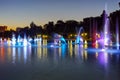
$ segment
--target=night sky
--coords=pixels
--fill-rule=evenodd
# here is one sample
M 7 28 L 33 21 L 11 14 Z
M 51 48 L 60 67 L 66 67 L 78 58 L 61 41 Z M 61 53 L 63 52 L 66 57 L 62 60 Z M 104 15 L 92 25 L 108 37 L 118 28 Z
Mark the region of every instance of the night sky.
M 119 0 L 0 0 L 0 25 L 5 25 L 9 26 L 13 28 L 14 27 L 22 27 L 29 26 L 29 24 L 33 21 L 38 25 L 42 25 L 46 23 L 48 23 L 48 21 L 52 21 L 56 22 L 58 20 L 64 20 L 62 21 L 70 20 L 74 20 L 81 21 L 86 17 L 97 16 L 101 15 L 102 12 L 105 8 L 105 4 L 107 4 L 108 9 L 108 13 L 112 12 L 119 9 L 119 8 L 118 4 Z

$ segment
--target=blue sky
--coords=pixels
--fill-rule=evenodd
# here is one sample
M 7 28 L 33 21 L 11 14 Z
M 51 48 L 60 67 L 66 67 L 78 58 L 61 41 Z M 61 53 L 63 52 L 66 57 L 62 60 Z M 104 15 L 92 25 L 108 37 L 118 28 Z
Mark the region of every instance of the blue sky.
M 29 24 L 33 21 L 38 25 L 42 25 L 48 22 L 49 21 L 53 21 L 55 22 L 60 19 L 64 21 L 73 19 L 78 21 L 82 21 L 83 19 L 83 18 L 92 16 L 94 16 L 92 17 L 101 15 L 102 12 L 105 7 L 106 2 L 107 4 L 109 13 L 119 9 L 119 8 L 118 4 L 119 0 L 0 0 L 0 25 L 6 25 L 12 27 L 20 27 L 29 26 Z

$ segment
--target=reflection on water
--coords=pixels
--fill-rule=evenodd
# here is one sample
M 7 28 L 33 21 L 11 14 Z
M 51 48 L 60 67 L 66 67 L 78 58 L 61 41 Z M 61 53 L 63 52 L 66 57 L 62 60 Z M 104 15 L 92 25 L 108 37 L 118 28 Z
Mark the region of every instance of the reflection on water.
M 27 63 L 25 62 L 30 61 L 33 57 L 37 59 L 47 59 L 49 57 L 55 58 L 55 61 L 58 57 L 60 59 L 68 57 L 71 58 L 79 59 L 84 60 L 86 61 L 90 56 L 95 58 L 93 58 L 93 59 L 97 60 L 95 59 L 99 60 L 100 63 L 104 63 L 104 64 L 108 63 L 108 58 L 110 59 L 112 58 L 114 53 L 108 53 L 104 51 L 99 52 L 95 51 L 97 52 L 92 52 L 92 53 L 88 51 L 87 50 L 88 46 L 87 44 L 81 45 L 74 45 L 73 46 L 72 41 L 68 41 L 69 44 L 68 45 L 64 44 L 60 47 L 56 48 L 52 47 L 36 47 L 32 46 L 18 47 L 7 47 L 1 46 L 0 49 L 0 61 L 2 62 L 7 61 L 8 61 L 8 60 L 13 62 L 11 63 L 22 62 Z M 47 40 L 43 40 L 43 45 L 47 45 Z M 117 55 L 117 61 L 119 61 L 119 54 L 114 54 Z
M 33 64 L 36 65 L 40 67 L 43 66 L 44 68 L 40 68 L 44 70 L 44 69 L 48 69 L 52 67 L 49 67 L 49 66 L 54 66 L 53 68 L 55 67 L 56 64 L 58 67 L 57 66 L 58 70 L 58 73 L 60 72 L 59 69 L 61 70 L 61 69 L 66 71 L 66 66 L 62 67 L 64 65 L 68 64 L 68 62 L 70 62 L 73 61 L 73 63 L 69 63 L 69 66 L 71 70 L 73 69 L 73 73 L 76 73 L 76 72 L 74 72 L 74 68 L 76 71 L 79 71 L 80 68 L 81 70 L 83 69 L 86 70 L 87 69 L 88 71 L 85 72 L 86 74 L 89 74 L 89 71 L 87 66 L 89 66 L 90 67 L 90 69 L 93 69 L 93 72 L 94 72 L 94 68 L 96 70 L 95 72 L 97 71 L 101 75 L 105 72 L 105 75 L 108 76 L 106 78 L 102 78 L 102 79 L 110 79 L 108 77 L 113 74 L 112 73 L 115 73 L 116 74 L 116 79 L 120 78 L 117 76 L 119 72 L 116 72 L 116 71 L 120 71 L 119 67 L 120 67 L 120 54 L 119 53 L 114 53 L 114 52 L 107 52 L 105 50 L 103 51 L 101 50 L 101 51 L 95 51 L 93 50 L 93 52 L 90 51 L 86 49 L 88 49 L 88 44 L 84 44 L 84 45 L 74 45 L 74 44 L 72 44 L 72 41 L 68 41 L 69 44 L 67 45 L 65 44 L 62 45 L 62 46 L 55 48 L 54 47 L 41 47 L 39 46 L 39 47 L 36 47 L 36 46 L 16 47 L 14 46 L 14 47 L 12 47 L 0 46 L 0 65 L 6 65 L 7 64 L 9 66 L 9 64 L 18 65 L 21 64 L 21 65 L 29 65 L 29 64 Z M 42 45 L 47 45 L 47 40 L 43 40 L 43 42 L 39 44 L 42 44 Z M 76 69 L 76 66 L 79 66 L 79 67 L 77 67 L 77 69 Z M 72 76 L 77 76 L 73 74 Z M 77 72 L 77 73 L 80 73 L 81 71 L 80 72 Z M 81 74 L 84 73 L 84 71 Z M 93 74 L 96 74 L 96 73 L 93 73 Z M 97 49 L 98 47 L 96 47 Z M 40 64 L 42 64 L 41 66 Z M 84 66 L 84 68 L 82 68 Z M 9 67 L 7 67 L 9 69 Z M 67 71 L 69 73 L 69 71 Z M 110 75 L 109 73 L 111 73 Z M 69 69 L 68 67 L 67 68 Z M 97 68 L 97 70 L 96 69 Z
M 0 61 L 3 62 L 4 62 L 5 54 L 4 55 L 5 51 L 3 47 L 1 48 L 0 49 Z
M 16 63 L 15 62 L 17 56 L 16 55 L 16 48 L 14 46 L 12 49 L 12 63 Z

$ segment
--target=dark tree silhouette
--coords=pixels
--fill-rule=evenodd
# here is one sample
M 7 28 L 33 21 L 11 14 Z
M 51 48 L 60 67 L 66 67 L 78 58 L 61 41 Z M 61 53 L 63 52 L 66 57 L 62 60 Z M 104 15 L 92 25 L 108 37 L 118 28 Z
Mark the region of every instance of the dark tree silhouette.
M 73 20 L 69 20 L 65 22 L 66 26 L 66 28 L 65 32 L 70 33 L 76 33 L 76 29 L 79 25 L 79 23 L 77 21 Z
M 49 22 L 49 23 L 44 25 L 45 33 L 49 35 L 51 35 L 54 31 L 54 22 Z
M 65 29 L 66 29 L 65 23 L 61 20 L 60 21 L 59 19 L 55 25 L 54 31 L 57 33 L 61 34 L 65 33 Z

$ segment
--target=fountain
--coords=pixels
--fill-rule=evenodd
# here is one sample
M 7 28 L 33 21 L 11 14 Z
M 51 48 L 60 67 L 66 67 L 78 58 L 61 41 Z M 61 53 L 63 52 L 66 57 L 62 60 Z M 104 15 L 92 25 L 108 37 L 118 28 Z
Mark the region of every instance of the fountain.
M 12 46 L 27 46 L 31 44 L 27 41 L 27 38 L 25 34 L 23 40 L 20 36 L 20 34 L 16 40 L 15 35 L 14 33 L 12 36 L 11 42 Z
M 67 44 L 65 39 L 62 35 L 60 38 L 61 43 L 63 44 Z
M 17 40 L 17 45 L 22 45 L 22 40 L 19 34 Z
M 104 49 L 109 49 L 111 46 L 113 48 L 114 47 L 112 41 L 110 37 L 111 37 L 110 34 L 109 21 L 110 23 L 109 19 L 110 20 L 107 13 L 107 5 L 105 5 L 105 9 L 103 15 L 103 23 L 104 21 L 103 27 L 104 31 L 103 29 L 104 32 L 100 34 L 101 36 L 101 37 L 98 41 L 98 43 L 102 44 L 100 46 Z M 116 36 L 115 47 L 119 50 L 120 45 L 119 44 L 119 29 L 118 16 L 116 19 Z
M 34 40 L 30 37 L 28 37 L 28 41 L 31 42 Z
M 75 41 L 75 44 L 79 44 L 83 43 L 83 40 L 81 36 L 80 35 L 81 31 L 84 30 L 82 26 L 81 28 L 80 28 Z
M 2 38 L 0 38 L 0 43 L 2 43 Z
M 108 16 L 106 12 L 106 11 L 105 9 L 104 18 L 104 47 L 109 45 L 109 40 L 110 42 L 109 37 L 109 20 Z
M 109 20 L 107 12 L 107 5 L 105 5 L 105 9 L 103 13 L 103 23 L 104 21 L 103 26 L 103 33 L 100 34 L 101 38 L 100 36 L 100 39 L 98 39 L 98 43 L 102 44 L 100 46 L 103 48 L 110 46 L 110 41 L 111 43 L 110 37 L 109 24 Z
M 23 46 L 27 46 L 28 45 L 28 41 L 27 40 L 26 35 L 24 35 L 23 44 Z
M 117 17 L 116 22 L 116 45 L 118 50 L 119 48 L 119 28 L 118 25 L 119 27 L 118 19 Z
M 62 45 L 66 45 L 67 44 L 65 38 L 63 36 L 56 33 L 55 34 L 54 32 L 53 37 L 50 41 L 50 44 L 49 42 L 47 46 L 50 47 L 61 47 Z
M 59 44 L 59 42 L 62 44 L 67 44 L 65 38 L 62 36 L 58 34 L 54 34 L 54 44 Z
M 84 43 L 83 42 L 83 40 L 81 36 L 77 36 L 76 39 L 75 43 L 78 44 Z
M 16 44 L 16 40 L 15 35 L 15 34 L 12 35 L 12 39 L 11 42 L 14 47 Z

